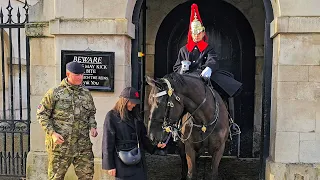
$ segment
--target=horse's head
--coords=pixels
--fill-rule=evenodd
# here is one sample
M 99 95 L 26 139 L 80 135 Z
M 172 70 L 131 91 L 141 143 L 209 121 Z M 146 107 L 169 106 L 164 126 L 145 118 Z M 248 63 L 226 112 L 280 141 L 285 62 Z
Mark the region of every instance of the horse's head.
M 151 85 L 152 89 L 149 96 L 149 104 L 151 108 L 150 113 L 148 127 L 148 133 L 151 140 L 159 142 L 164 142 L 169 132 L 173 131 L 173 128 L 176 128 L 179 120 L 184 112 L 183 100 L 183 96 L 173 89 L 174 84 L 168 79 L 164 78 L 155 80 L 147 76 L 147 84 Z

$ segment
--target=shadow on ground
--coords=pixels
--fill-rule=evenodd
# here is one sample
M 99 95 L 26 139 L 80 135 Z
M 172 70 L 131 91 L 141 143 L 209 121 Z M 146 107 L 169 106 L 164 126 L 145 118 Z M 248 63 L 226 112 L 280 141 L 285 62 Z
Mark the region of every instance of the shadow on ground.
M 179 156 L 173 155 L 164 156 L 150 155 L 146 155 L 146 159 L 148 167 L 148 180 L 180 180 L 181 176 L 180 174 L 181 170 L 181 161 Z M 255 159 L 245 160 L 229 158 L 224 158 L 221 162 L 219 168 L 220 179 L 225 180 L 259 180 L 259 160 Z M 198 175 L 197 180 L 208 180 L 211 179 L 207 177 L 210 170 L 210 165 L 211 157 L 201 157 L 199 162 Z

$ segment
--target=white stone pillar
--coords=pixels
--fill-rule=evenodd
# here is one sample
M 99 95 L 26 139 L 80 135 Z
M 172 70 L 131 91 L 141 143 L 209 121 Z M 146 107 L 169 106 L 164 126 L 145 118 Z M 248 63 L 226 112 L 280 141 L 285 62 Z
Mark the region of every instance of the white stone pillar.
M 271 26 L 271 37 L 273 37 L 273 68 L 272 87 L 271 136 L 270 157 L 267 162 L 266 175 L 268 180 L 297 179 L 306 179 L 315 180 L 320 178 L 318 167 L 320 164 L 320 155 L 319 151 L 320 147 L 320 101 L 319 97 L 320 91 L 320 13 L 319 16 L 309 17 L 292 16 L 288 17 L 276 17 Z M 319 6 L 318 0 L 317 5 Z
M 101 151 L 102 129 L 105 115 L 114 105 L 122 89 L 131 84 L 131 39 L 134 38 L 134 26 L 131 22 L 132 13 L 135 4 L 135 0 L 97 0 L 93 1 L 89 0 L 51 0 L 53 1 L 40 0 L 37 4 L 30 8 L 30 23 L 27 24 L 26 33 L 30 38 L 31 96 L 31 132 L 30 136 L 31 140 L 31 149 L 27 161 L 27 179 L 32 180 L 47 180 L 47 155 L 44 145 L 44 133 L 36 119 L 36 108 L 45 92 L 51 87 L 57 86 L 61 80 L 61 50 L 72 50 L 83 51 L 87 50 L 98 51 L 115 52 L 115 68 L 114 93 L 100 92 L 91 92 L 93 96 L 97 110 L 96 118 L 99 133 L 98 137 L 92 139 L 95 158 L 95 174 L 94 179 L 109 179 L 101 173 Z M 75 175 L 72 170 L 67 173 L 66 179 L 75 179 Z

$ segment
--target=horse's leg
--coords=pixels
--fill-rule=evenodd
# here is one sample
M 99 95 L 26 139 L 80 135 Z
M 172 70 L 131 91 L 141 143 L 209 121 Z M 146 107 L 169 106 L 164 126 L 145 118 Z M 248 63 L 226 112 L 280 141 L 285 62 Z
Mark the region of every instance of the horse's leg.
M 212 168 L 212 180 L 218 180 L 218 169 L 220 162 L 221 159 L 223 155 L 225 147 L 225 143 L 228 137 L 228 128 L 224 128 L 226 129 L 221 130 L 217 133 L 212 134 L 210 138 L 209 147 L 209 152 L 212 156 L 212 160 L 211 164 Z
M 194 179 L 196 179 L 196 153 L 193 147 L 190 143 L 186 142 L 185 145 L 186 157 L 188 168 L 188 173 L 187 178 L 191 180 Z
M 178 149 L 181 160 L 181 165 L 182 169 L 181 174 L 181 180 L 186 180 L 188 171 L 187 161 L 186 156 L 185 147 L 184 142 L 183 144 L 180 140 L 178 143 L 179 149 Z
M 181 151 L 180 155 L 182 164 L 182 170 L 181 175 L 182 173 L 182 180 L 183 178 L 188 179 L 186 178 L 191 179 L 192 177 L 192 171 L 195 166 L 195 152 L 193 148 L 192 143 L 190 144 L 188 141 L 183 143 L 180 141 L 178 145 L 182 148 L 179 149 L 183 150 L 183 155 Z M 186 113 L 182 118 L 182 123 L 184 124 L 181 129 L 182 134 L 188 134 L 189 136 L 190 130 L 190 126 L 186 126 L 185 121 L 189 119 L 189 116 L 191 116 L 188 112 L 187 114 Z M 183 137 L 188 139 L 187 136 L 183 136 Z M 190 118 L 193 119 L 192 117 Z
M 212 158 L 212 180 L 218 180 L 218 168 L 222 157 L 224 152 L 225 147 L 225 143 L 222 143 L 220 147 L 217 147 L 216 151 L 214 153 L 213 151 Z

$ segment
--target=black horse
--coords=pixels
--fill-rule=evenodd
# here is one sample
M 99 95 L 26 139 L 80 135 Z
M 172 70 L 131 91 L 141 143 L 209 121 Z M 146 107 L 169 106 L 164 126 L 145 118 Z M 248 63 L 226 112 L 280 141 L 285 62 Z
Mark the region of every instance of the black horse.
M 153 87 L 149 96 L 149 103 L 151 107 L 148 128 L 148 133 L 151 140 L 158 142 L 165 142 L 171 135 L 174 139 L 178 139 L 179 151 L 182 162 L 182 179 L 196 179 L 196 160 L 199 154 L 203 152 L 206 147 L 212 158 L 212 164 L 211 179 L 215 180 L 218 179 L 218 167 L 224 152 L 225 144 L 228 138 L 229 132 L 229 122 L 227 109 L 220 95 L 214 90 L 205 84 L 203 80 L 198 76 L 186 75 L 181 75 L 177 73 L 171 73 L 160 79 L 155 80 L 147 76 L 147 83 Z M 188 113 L 191 115 L 186 118 L 181 118 Z

